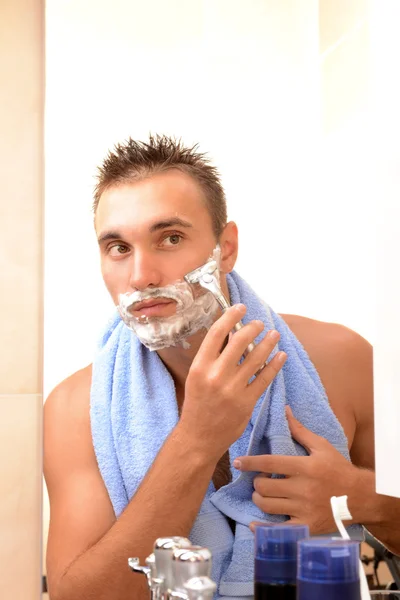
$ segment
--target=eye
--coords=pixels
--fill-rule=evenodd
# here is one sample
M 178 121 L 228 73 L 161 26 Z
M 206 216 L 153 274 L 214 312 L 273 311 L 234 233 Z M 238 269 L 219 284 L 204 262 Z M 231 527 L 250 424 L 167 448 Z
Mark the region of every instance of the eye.
M 165 237 L 163 241 L 168 246 L 175 246 L 179 244 L 183 238 L 183 236 L 179 234 L 175 233 L 173 234 L 171 234 Z M 167 241 L 168 239 L 170 243 L 166 243 Z
M 115 244 L 109 248 L 109 255 L 113 257 L 117 257 L 125 254 L 129 252 L 129 248 L 126 246 L 122 244 Z

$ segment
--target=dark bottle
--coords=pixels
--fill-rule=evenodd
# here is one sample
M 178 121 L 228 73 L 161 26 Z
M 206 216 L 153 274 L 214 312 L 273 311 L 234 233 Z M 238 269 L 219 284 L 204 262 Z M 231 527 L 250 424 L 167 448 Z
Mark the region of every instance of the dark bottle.
M 359 557 L 359 542 L 337 538 L 322 537 L 305 540 L 299 542 L 297 590 L 297 600 L 360 600 Z
M 306 525 L 262 524 L 255 527 L 255 559 L 254 600 L 296 600 L 297 551 L 297 541 L 309 537 L 309 530 Z
M 255 582 L 254 589 L 254 596 L 255 600 L 296 600 L 296 584 L 272 584 L 257 582 Z

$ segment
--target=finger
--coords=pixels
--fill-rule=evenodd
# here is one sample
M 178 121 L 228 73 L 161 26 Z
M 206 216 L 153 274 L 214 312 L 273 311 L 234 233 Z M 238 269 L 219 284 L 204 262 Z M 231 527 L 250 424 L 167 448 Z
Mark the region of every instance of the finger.
M 259 455 L 257 456 L 242 456 L 234 460 L 233 465 L 236 468 L 241 471 L 250 471 L 268 473 L 272 473 L 281 475 L 292 476 L 302 473 L 308 465 L 303 462 L 309 460 L 309 456 L 296 456 L 274 455 Z
M 257 526 L 268 525 L 276 525 L 276 523 L 272 523 L 271 521 L 254 521 L 249 524 L 249 526 L 250 530 L 254 533 L 255 533 L 255 529 Z M 301 520 L 296 517 L 290 517 L 290 518 L 283 522 L 282 524 L 286 525 L 299 524 L 304 524 Z
M 279 340 L 280 336 L 279 332 L 275 330 L 269 330 L 264 337 L 246 357 L 241 366 L 241 374 L 247 383 L 255 373 L 264 367 L 274 348 Z
M 253 486 L 255 491 L 262 496 L 266 497 L 277 498 L 291 498 L 291 493 L 292 483 L 290 478 L 286 479 L 270 478 L 263 476 L 256 476 L 253 481 Z
M 249 384 L 247 388 L 250 394 L 258 399 L 261 394 L 266 390 L 283 366 L 287 358 L 286 352 L 278 352 L 271 360 L 257 375 L 253 381 Z M 248 355 L 250 356 L 255 350 Z M 247 381 L 251 378 L 248 376 Z
M 299 421 L 295 418 L 291 409 L 288 405 L 285 408 L 289 427 L 292 437 L 311 453 L 311 451 L 316 449 L 326 444 L 326 440 L 320 436 L 314 433 L 308 429 Z
M 239 362 L 250 343 L 254 342 L 255 338 L 263 331 L 264 325 L 262 321 L 255 320 L 245 325 L 238 331 L 233 334 L 219 359 L 222 369 L 232 365 L 237 365 Z
M 242 319 L 246 312 L 246 307 L 242 304 L 237 304 L 227 309 L 224 313 L 211 327 L 204 339 L 193 363 L 204 362 L 212 362 L 220 356 L 220 350 L 222 347 L 226 338 L 237 323 Z
M 252 532 L 255 533 L 255 527 L 257 526 L 270 525 L 273 523 L 266 521 L 254 521 L 250 523 L 249 527 Z
M 252 499 L 253 503 L 265 513 L 282 515 L 286 515 L 290 516 L 294 509 L 294 503 L 292 500 L 283 498 L 274 498 L 264 497 L 257 493 L 258 492 L 253 492 Z

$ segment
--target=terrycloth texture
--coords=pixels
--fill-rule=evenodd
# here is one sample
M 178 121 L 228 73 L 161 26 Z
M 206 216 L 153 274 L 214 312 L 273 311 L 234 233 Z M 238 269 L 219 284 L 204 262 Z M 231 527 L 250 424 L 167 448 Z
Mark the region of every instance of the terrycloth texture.
M 171 376 L 156 353 L 148 351 L 116 315 L 103 336 L 93 366 L 91 398 L 91 421 L 93 441 L 98 464 L 117 517 L 119 516 L 133 496 L 164 442 L 178 421 L 175 387 Z M 244 433 L 230 448 L 231 464 L 237 456 L 248 454 L 270 454 L 304 455 L 306 451 L 291 438 L 284 410 L 286 404 L 290 405 L 294 414 L 307 428 L 324 437 L 349 460 L 347 440 L 342 428 L 331 409 L 319 377 L 306 352 L 282 319 L 260 300 L 246 283 L 235 272 L 228 276 L 228 285 L 232 304 L 240 302 L 248 306 L 244 322 L 259 319 L 264 322 L 266 329 L 277 329 L 281 335 L 278 350 L 284 350 L 288 355 L 286 363 L 269 388 L 258 400 L 249 423 Z M 254 540 L 248 525 L 253 520 L 276 522 L 285 521 L 288 517 L 264 514 L 251 501 L 254 473 L 240 473 L 231 465 L 233 482 L 217 491 L 211 481 L 190 535 L 192 543 L 209 547 L 213 555 L 212 577 L 219 584 L 217 595 L 225 600 L 253 596 Z M 224 515 L 236 520 L 236 532 L 234 537 Z M 360 526 L 353 526 L 350 530 L 354 537 L 362 538 Z

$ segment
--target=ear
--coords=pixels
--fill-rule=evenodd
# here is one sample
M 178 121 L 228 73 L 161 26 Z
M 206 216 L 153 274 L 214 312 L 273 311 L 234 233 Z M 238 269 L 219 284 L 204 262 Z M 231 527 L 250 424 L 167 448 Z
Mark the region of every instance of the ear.
M 233 269 L 237 259 L 238 251 L 238 229 L 236 224 L 232 221 L 227 223 L 220 237 L 219 242 L 221 249 L 221 261 L 220 270 L 224 273 L 230 273 Z

